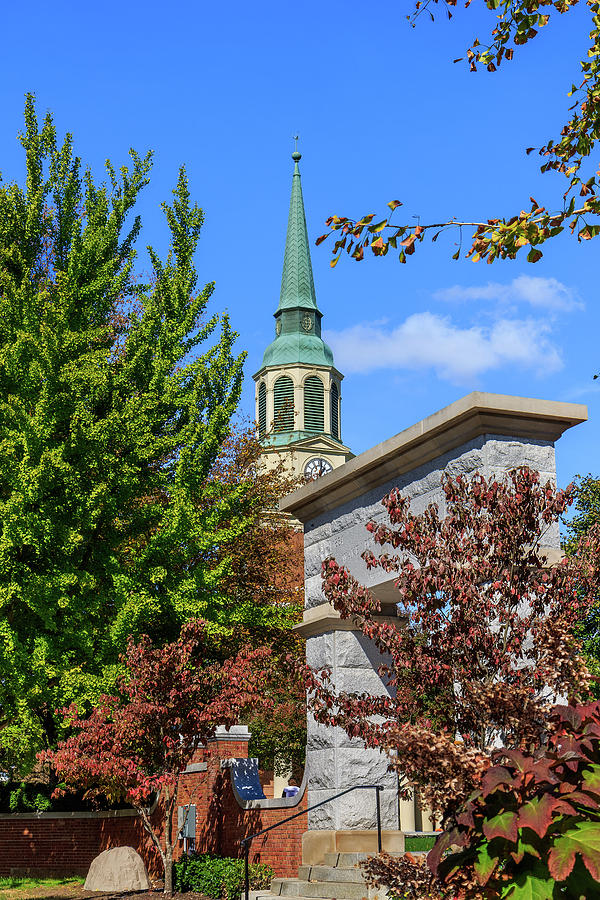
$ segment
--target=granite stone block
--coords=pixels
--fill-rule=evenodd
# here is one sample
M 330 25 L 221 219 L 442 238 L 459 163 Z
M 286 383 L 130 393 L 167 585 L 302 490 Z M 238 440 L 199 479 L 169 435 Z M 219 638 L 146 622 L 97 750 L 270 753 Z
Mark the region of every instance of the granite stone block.
M 337 829 L 376 829 L 376 809 L 375 792 L 370 790 L 359 790 L 345 795 L 332 803 L 337 805 L 336 814 L 338 823 Z M 382 790 L 380 794 L 380 803 L 382 827 L 386 829 L 395 829 L 399 828 L 398 819 L 398 799 L 396 790 Z
M 384 659 L 378 649 L 372 641 L 360 632 L 338 631 L 334 635 L 335 651 L 335 663 L 336 667 L 357 669 L 366 668 L 370 670 L 380 665 Z
M 333 729 L 332 727 L 317 723 L 309 713 L 307 721 L 307 752 L 314 750 L 321 750 L 333 748 L 336 746 L 337 733 L 339 729 Z
M 372 749 L 366 748 L 363 744 L 359 746 L 338 748 L 336 752 L 337 770 L 337 786 L 340 790 L 360 784 L 378 784 L 393 790 L 397 790 L 397 776 L 395 772 L 389 770 L 389 761 L 385 753 Z
M 334 632 L 326 632 L 326 633 L 309 637 L 306 642 L 306 660 L 308 665 L 317 670 L 335 665 L 334 642 Z
M 349 693 L 355 693 L 359 694 L 365 692 L 376 695 L 382 695 L 390 692 L 386 681 L 379 676 L 375 670 L 350 668 L 337 668 L 335 674 L 335 684 L 337 689 Z
M 328 789 L 336 786 L 336 780 L 335 771 L 336 767 L 335 758 L 335 753 L 333 749 L 327 749 L 323 750 L 312 750 L 306 754 L 306 764 L 308 776 L 308 782 L 311 789 Z

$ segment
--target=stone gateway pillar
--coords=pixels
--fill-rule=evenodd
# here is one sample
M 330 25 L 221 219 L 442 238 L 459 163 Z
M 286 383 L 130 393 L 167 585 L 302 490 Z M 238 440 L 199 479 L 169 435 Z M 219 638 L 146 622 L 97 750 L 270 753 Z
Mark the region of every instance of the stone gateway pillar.
M 588 419 L 586 406 L 474 392 L 358 456 L 328 474 L 305 485 L 281 501 L 281 509 L 304 524 L 305 604 L 303 623 L 296 628 L 307 638 L 307 661 L 313 668 L 330 667 L 335 685 L 347 691 L 385 692 L 386 686 L 376 672 L 382 660 L 375 646 L 327 603 L 321 589 L 321 563 L 331 555 L 379 598 L 383 615 L 396 619 L 396 594 L 392 579 L 385 581 L 381 568 L 368 571 L 360 555 L 373 544 L 365 525 L 369 519 L 385 520 L 381 498 L 395 486 L 411 498 L 411 510 L 418 514 L 435 501 L 443 512 L 444 497 L 440 484 L 443 473 L 502 477 L 513 467 L 526 465 L 540 472 L 543 479 L 556 482 L 555 443 L 565 430 Z M 309 714 L 307 748 L 308 806 L 355 785 L 370 783 L 382 785 L 381 802 L 383 827 L 389 831 L 411 830 L 420 823 L 408 820 L 406 807 L 401 816 L 396 773 L 388 772 L 385 754 L 365 748 L 361 741 L 349 738 L 342 730 L 318 725 Z M 349 832 L 371 832 L 375 827 L 375 792 L 356 791 L 309 814 L 309 828 L 314 844 L 318 833 L 329 850 L 343 850 L 339 840 Z M 560 552 L 558 526 L 547 537 L 550 552 Z

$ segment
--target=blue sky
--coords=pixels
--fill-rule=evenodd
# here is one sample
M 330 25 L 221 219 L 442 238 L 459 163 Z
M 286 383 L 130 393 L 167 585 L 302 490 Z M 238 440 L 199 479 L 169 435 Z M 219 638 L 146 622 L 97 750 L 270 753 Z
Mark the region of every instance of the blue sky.
M 383 210 L 388 199 L 402 199 L 404 216 L 439 221 L 454 215 L 469 220 L 514 213 L 527 206 L 530 193 L 545 205 L 556 207 L 564 187 L 556 175 L 539 175 L 539 158 L 524 151 L 557 135 L 566 119 L 570 87 L 587 47 L 586 9 L 579 7 L 553 22 L 498 73 L 469 74 L 465 64 L 452 64 L 476 34 L 483 35 L 493 26 L 493 14 L 476 6 L 433 24 L 423 18 L 414 30 L 405 21 L 411 4 L 340 2 L 264 3 L 143 2 L 83 4 L 33 2 L 8 5 L 3 12 L 4 51 L 0 60 L 0 167 L 5 181 L 22 178 L 22 155 L 14 136 L 21 127 L 24 92 L 35 91 L 41 113 L 51 108 L 60 132 L 73 131 L 77 151 L 100 178 L 106 156 L 118 165 L 126 161 L 128 148 L 155 150 L 154 175 L 140 205 L 145 227 L 139 267 L 144 269 L 144 243 L 164 248 L 167 237 L 159 202 L 168 198 L 181 162 L 187 165 L 192 193 L 207 215 L 197 261 L 201 279 L 216 282 L 213 309 L 227 309 L 248 357 L 243 409 L 253 412 L 253 374 L 273 333 L 273 316 L 278 300 L 292 169 L 292 133 L 299 131 L 304 194 L 311 241 L 323 232 L 328 214 L 356 215 Z M 332 271 L 327 243 L 313 250 L 313 269 L 324 326 L 346 380 L 343 387 L 343 438 L 357 454 L 474 389 L 586 403 L 591 421 L 568 432 L 558 444 L 558 481 L 564 486 L 576 473 L 599 472 L 600 384 L 591 378 L 599 369 L 598 240 L 580 244 L 563 236 L 547 246 L 542 262 L 532 266 L 523 259 L 489 265 L 451 260 L 455 237 L 442 235 L 434 246 L 422 245 L 405 267 L 391 257 L 357 263 L 344 258 Z

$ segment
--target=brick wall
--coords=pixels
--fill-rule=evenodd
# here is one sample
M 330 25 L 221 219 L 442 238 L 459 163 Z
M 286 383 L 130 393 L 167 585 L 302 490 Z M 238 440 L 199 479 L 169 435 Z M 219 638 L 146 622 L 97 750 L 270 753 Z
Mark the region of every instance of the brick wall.
M 161 873 L 160 858 L 137 816 L 118 811 L 110 813 L 77 813 L 66 815 L 51 813 L 0 815 L 0 876 L 14 874 L 67 875 L 74 874 L 85 875 L 93 858 L 104 850 L 121 845 L 134 846 L 143 857 L 150 873 L 157 875 Z M 214 740 L 196 754 L 194 762 L 206 762 L 206 771 L 181 775 L 178 804 L 196 803 L 196 849 L 236 857 L 241 855 L 239 842 L 242 838 L 304 809 L 307 803 L 306 795 L 298 806 L 288 809 L 244 810 L 240 808 L 231 789 L 229 769 L 221 769 L 221 759 L 247 757 L 247 741 Z M 307 828 L 307 817 L 305 813 L 292 822 L 254 841 L 251 847 L 250 859 L 270 864 L 278 876 L 295 876 L 301 861 L 301 835 Z M 158 807 L 152 816 L 156 824 L 160 823 L 161 811 Z M 182 840 L 175 849 L 175 859 L 183 853 Z
M 55 875 L 86 874 L 91 862 L 100 852 L 115 846 L 127 845 L 135 847 L 143 856 L 150 872 L 157 875 L 160 870 L 160 860 L 137 816 L 77 815 L 61 816 L 57 814 L 18 814 L 0 816 L 0 875 L 22 874 Z

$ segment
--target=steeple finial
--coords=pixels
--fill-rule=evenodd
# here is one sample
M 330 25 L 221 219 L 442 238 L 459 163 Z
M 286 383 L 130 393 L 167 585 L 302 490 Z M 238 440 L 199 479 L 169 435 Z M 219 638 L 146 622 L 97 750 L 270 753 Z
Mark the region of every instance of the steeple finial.
M 294 169 L 285 250 L 279 309 L 298 307 L 317 310 L 317 305 L 313 277 L 298 161 L 302 158 L 297 148 L 298 135 L 295 135 L 296 148 L 292 154 Z
M 295 144 L 295 148 L 292 154 L 292 158 L 295 162 L 294 175 L 300 175 L 299 170 L 298 163 L 302 156 L 298 149 L 298 145 L 299 135 L 295 134 L 293 138 Z

